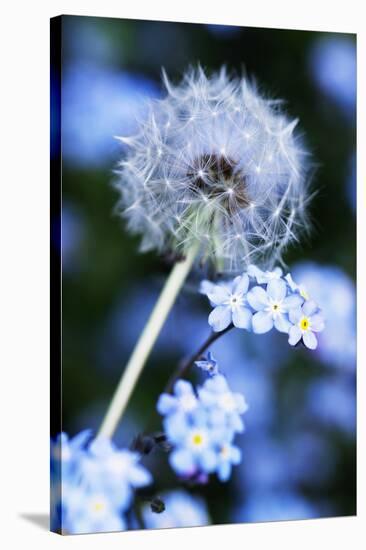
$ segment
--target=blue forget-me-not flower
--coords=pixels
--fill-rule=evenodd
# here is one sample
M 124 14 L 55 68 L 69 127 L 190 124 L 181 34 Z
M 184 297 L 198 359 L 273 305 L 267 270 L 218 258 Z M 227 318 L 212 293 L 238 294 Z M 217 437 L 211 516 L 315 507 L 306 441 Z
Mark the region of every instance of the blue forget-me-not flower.
M 259 286 L 252 288 L 249 292 L 247 298 L 248 302 L 256 312 L 253 316 L 252 322 L 254 333 L 261 334 L 267 332 L 274 327 L 279 331 L 287 333 L 291 325 L 287 315 L 292 308 L 300 306 L 304 300 L 299 295 L 295 294 L 288 295 L 288 287 L 286 283 L 283 279 L 273 279 L 268 282 L 265 289 Z
M 88 452 L 83 455 L 80 460 L 80 473 L 83 483 L 98 491 L 105 492 L 120 505 L 123 509 L 127 509 L 131 502 L 133 494 L 133 490 L 147 485 L 152 482 L 152 476 L 139 462 L 139 454 L 126 449 L 119 450 L 109 439 L 99 437 L 91 442 L 88 448 Z
M 233 393 L 230 389 L 226 379 L 223 375 L 219 375 L 207 380 L 202 387 L 198 388 L 198 394 L 200 401 L 211 413 L 211 420 L 213 424 L 227 427 L 235 432 L 244 432 L 244 425 L 241 416 L 247 411 L 248 407 L 242 394 L 238 393 Z
M 159 412 L 164 416 L 163 424 L 166 435 L 173 448 L 169 458 L 171 466 L 179 476 L 205 480 L 208 474 L 216 472 L 221 481 L 225 481 L 230 477 L 232 466 L 238 464 L 241 459 L 241 451 L 233 445 L 234 434 L 245 430 L 240 416 L 248 409 L 244 397 L 240 394 L 231 392 L 227 382 L 223 375 L 210 376 L 195 394 L 192 385 L 182 380 L 178 380 L 174 387 L 174 395 L 162 394 L 159 399 L 157 407 Z M 188 396 L 194 407 L 181 407 L 180 402 L 182 395 L 182 388 L 185 388 L 183 395 Z
M 134 490 L 152 483 L 152 476 L 139 462 L 139 455 L 126 449 L 119 450 L 108 438 L 98 438 L 90 442 L 91 431 L 85 431 L 70 440 L 66 434 L 61 434 L 51 446 L 51 477 L 53 501 L 51 510 L 52 514 L 51 520 L 54 526 L 63 533 L 82 533 L 121 530 L 126 528 L 125 513 L 131 504 Z
M 289 342 L 291 345 L 295 345 L 302 339 L 306 347 L 310 349 L 316 349 L 318 342 L 315 333 L 320 332 L 324 329 L 324 320 L 319 308 L 313 300 L 308 300 L 300 307 L 290 310 L 289 317 L 292 324 L 291 328 L 289 330 Z
M 249 276 L 255 278 L 258 284 L 264 284 L 268 282 L 273 279 L 278 279 L 282 276 L 282 272 L 281 268 L 277 267 L 272 271 L 263 271 L 259 268 L 253 264 L 248 266 L 247 272 Z
M 179 380 L 175 383 L 174 390 L 174 395 L 164 393 L 160 395 L 157 405 L 158 412 L 162 415 L 170 415 L 176 413 L 189 413 L 196 409 L 198 405 L 198 400 L 194 392 L 193 387 L 190 382 L 183 380 Z
M 219 373 L 217 362 L 213 356 L 211 352 L 208 352 L 207 356 L 207 360 L 206 358 L 196 361 L 195 360 L 195 365 L 199 368 L 203 370 L 212 376 L 213 376 Z
M 305 285 L 301 284 L 297 284 L 293 279 L 291 274 L 289 273 L 284 277 L 291 291 L 296 292 L 298 292 L 303 299 L 304 297 L 304 300 L 308 300 L 310 297 Z
M 244 328 L 258 334 L 266 333 L 275 327 L 279 332 L 290 334 L 289 343 L 294 346 L 302 338 L 307 348 L 314 349 L 318 346 L 314 332 L 321 332 L 324 328 L 324 321 L 319 308 L 314 301 L 310 301 L 308 293 L 303 285 L 295 283 L 290 273 L 283 277 L 281 268 L 276 268 L 272 271 L 263 271 L 254 265 L 249 265 L 247 272 L 231 281 L 222 281 L 216 284 L 206 280 L 201 283 L 200 292 L 206 295 L 214 309 L 209 315 L 208 322 L 215 332 L 223 331 L 232 324 L 238 328 Z M 310 316 L 316 313 L 314 320 L 310 320 Z M 306 309 L 299 313 L 302 306 Z
M 67 478 L 73 474 L 78 465 L 80 458 L 84 452 L 86 443 L 90 440 L 91 434 L 91 430 L 84 430 L 72 438 L 71 438 L 64 432 L 60 433 L 54 440 L 51 440 L 50 451 L 50 458 L 51 476 L 57 474 L 57 472 L 62 472 L 62 477 L 63 479 Z
M 322 265 L 312 262 L 302 262 L 295 265 L 293 271 L 296 278 L 304 284 L 308 293 L 308 297 L 320 304 L 326 321 L 326 330 L 317 334 L 318 343 L 317 356 L 328 365 L 349 371 L 355 369 L 356 361 L 356 289 L 351 277 L 335 265 Z
M 105 532 L 120 531 L 126 529 L 126 521 L 120 507 L 103 492 L 91 490 L 86 491 L 82 485 L 76 485 L 72 483 L 63 483 L 62 492 L 62 533 L 79 534 L 98 532 Z
M 209 317 L 208 322 L 215 332 L 222 331 L 232 323 L 235 327 L 250 330 L 252 314 L 245 297 L 249 287 L 249 278 L 247 274 L 243 274 L 230 282 L 215 284 L 205 281 L 201 284 L 201 293 L 206 294 L 214 308 Z

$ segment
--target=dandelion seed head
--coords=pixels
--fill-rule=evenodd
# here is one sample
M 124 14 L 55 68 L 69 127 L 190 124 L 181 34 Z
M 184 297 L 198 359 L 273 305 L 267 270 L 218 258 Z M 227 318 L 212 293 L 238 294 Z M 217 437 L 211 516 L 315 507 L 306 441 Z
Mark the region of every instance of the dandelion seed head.
M 308 154 L 295 131 L 297 120 L 291 121 L 281 109 L 280 101 L 271 101 L 259 94 L 257 88 L 245 78 L 230 77 L 224 68 L 208 77 L 201 67 L 187 71 L 180 83 L 174 85 L 163 75 L 166 91 L 165 98 L 151 103 L 148 116 L 141 124 L 139 133 L 127 141 L 128 149 L 126 156 L 118 165 L 116 187 L 120 193 L 119 211 L 126 220 L 129 231 L 142 235 L 141 250 L 174 250 L 181 255 L 198 242 L 202 244 L 198 259 L 200 265 L 206 261 L 212 261 L 221 272 L 237 272 L 254 263 L 267 267 L 281 261 L 283 252 L 291 242 L 298 241 L 300 233 L 307 228 L 306 207 L 308 200 Z M 137 203 L 139 208 L 130 208 Z

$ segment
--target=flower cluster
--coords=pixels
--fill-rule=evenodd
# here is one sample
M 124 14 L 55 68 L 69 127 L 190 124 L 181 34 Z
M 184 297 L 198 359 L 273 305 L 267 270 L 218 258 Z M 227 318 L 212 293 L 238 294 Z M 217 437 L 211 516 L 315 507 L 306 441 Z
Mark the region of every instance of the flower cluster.
M 244 426 L 241 416 L 248 408 L 243 395 L 231 391 L 225 377 L 219 373 L 213 375 L 205 381 L 203 385 L 195 390 L 189 382 L 181 379 L 176 382 L 173 394 L 163 393 L 158 400 L 157 407 L 158 412 L 165 417 L 163 423 L 166 435 L 173 448 L 169 458 L 171 466 L 179 476 L 203 482 L 207 480 L 207 475 L 216 472 L 221 481 L 227 481 L 231 474 L 232 466 L 241 463 L 241 450 L 233 444 L 235 434 L 244 431 Z
M 141 124 L 137 135 L 119 138 L 128 146 L 128 153 L 120 163 L 116 187 L 121 194 L 120 209 L 122 215 L 128 222 L 129 231 L 143 235 L 141 249 L 172 250 L 184 255 L 193 245 L 200 244 L 200 263 L 211 260 L 219 271 L 238 271 L 261 258 L 280 259 L 284 248 L 298 239 L 299 233 L 307 228 L 306 206 L 309 198 L 307 188 L 308 154 L 294 131 L 298 121 L 288 119 L 281 108 L 281 102 L 264 98 L 246 78 L 231 78 L 225 69 L 208 77 L 200 67 L 186 73 L 182 81 L 174 87 L 164 73 L 164 81 L 167 93 L 164 99 L 151 102 L 149 114 Z
M 131 505 L 134 489 L 150 484 L 152 480 L 151 474 L 140 464 L 138 454 L 125 449 L 121 450 L 117 449 L 109 439 L 98 438 L 90 441 L 90 431 L 84 431 L 71 439 L 64 433 L 60 434 L 55 441 L 51 443 L 51 477 L 53 501 L 52 506 L 52 524 L 55 529 L 65 533 L 83 533 L 122 530 L 126 528 L 125 513 Z
M 310 349 L 316 349 L 317 345 L 316 333 L 324 330 L 324 320 L 320 309 L 314 300 L 310 299 L 304 287 L 295 283 L 289 273 L 282 278 L 282 271 L 279 267 L 272 271 L 263 271 L 251 264 L 246 273 L 231 280 L 215 284 L 209 281 L 202 281 L 200 289 L 201 293 L 206 295 L 214 309 L 210 313 L 208 321 L 213 330 L 217 332 L 223 331 L 232 324 L 236 327 L 252 331 L 257 334 L 264 334 L 273 328 L 289 335 L 288 341 L 291 345 L 295 345 L 302 340 L 306 347 Z

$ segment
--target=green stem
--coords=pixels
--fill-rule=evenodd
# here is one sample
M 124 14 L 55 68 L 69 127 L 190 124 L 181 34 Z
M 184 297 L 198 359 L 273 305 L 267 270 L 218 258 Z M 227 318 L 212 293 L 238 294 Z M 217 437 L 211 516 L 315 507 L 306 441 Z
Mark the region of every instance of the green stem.
M 220 332 L 212 332 L 210 335 L 197 351 L 175 371 L 169 380 L 164 391 L 167 393 L 171 393 L 174 385 L 177 380 L 185 375 L 188 370 L 194 365 L 195 361 L 198 361 L 207 349 L 218 339 L 233 328 L 234 328 L 234 324 L 230 324 L 227 328 Z
M 140 337 L 124 370 L 116 390 L 103 421 L 97 436 L 112 437 L 115 430 L 123 414 L 148 357 L 157 339 L 165 321 L 186 278 L 190 271 L 198 250 L 198 244 L 189 250 L 184 261 L 177 263 L 172 270 L 169 276 Z

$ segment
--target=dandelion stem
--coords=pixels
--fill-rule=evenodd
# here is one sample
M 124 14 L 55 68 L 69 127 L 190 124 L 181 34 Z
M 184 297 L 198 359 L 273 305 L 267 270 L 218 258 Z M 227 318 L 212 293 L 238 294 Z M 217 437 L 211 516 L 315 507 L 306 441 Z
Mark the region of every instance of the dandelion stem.
M 194 354 L 186 361 L 178 367 L 169 380 L 164 390 L 167 394 L 171 392 L 176 381 L 180 378 L 192 367 L 195 362 L 199 360 L 205 351 L 218 339 L 233 328 L 234 328 L 234 324 L 230 324 L 227 328 L 220 332 L 212 332 L 206 340 Z
M 157 339 L 165 321 L 186 278 L 190 271 L 198 250 L 198 245 L 194 245 L 188 252 L 184 261 L 177 263 L 172 270 L 166 282 L 150 316 L 123 372 L 121 378 L 103 421 L 97 436 L 112 437 L 115 430 L 123 414 L 147 359 Z

